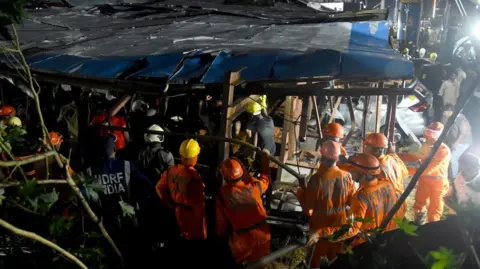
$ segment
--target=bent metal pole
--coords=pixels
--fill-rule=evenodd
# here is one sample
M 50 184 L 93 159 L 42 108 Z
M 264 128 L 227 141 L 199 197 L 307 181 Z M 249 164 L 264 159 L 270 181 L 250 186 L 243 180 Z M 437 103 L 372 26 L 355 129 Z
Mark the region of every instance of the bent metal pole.
M 253 145 L 240 140 L 230 138 L 214 136 L 209 136 L 181 133 L 161 131 L 141 130 L 137 130 L 130 128 L 117 127 L 113 126 L 100 125 L 99 127 L 105 129 L 112 130 L 116 130 L 128 132 L 133 132 L 147 134 L 154 134 L 168 136 L 177 136 L 189 138 L 193 138 L 201 140 L 212 141 L 221 141 L 227 143 L 232 143 L 241 145 L 252 149 L 257 151 L 261 151 L 262 149 Z M 269 159 L 280 167 L 285 170 L 299 180 L 300 184 L 305 181 L 305 177 L 299 174 L 285 164 L 282 163 L 277 159 L 269 155 Z

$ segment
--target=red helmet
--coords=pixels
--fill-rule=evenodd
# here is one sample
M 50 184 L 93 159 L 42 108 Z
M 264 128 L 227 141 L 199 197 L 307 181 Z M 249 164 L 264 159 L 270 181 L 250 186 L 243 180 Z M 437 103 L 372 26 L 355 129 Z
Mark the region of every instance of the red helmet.
M 0 116 L 15 116 L 16 114 L 16 110 L 13 106 L 5 105 L 4 106 L 0 106 Z
M 220 171 L 224 178 L 228 181 L 237 180 L 241 178 L 242 178 L 244 172 L 243 165 L 238 159 L 234 158 L 228 158 L 228 159 L 222 162 L 219 167 Z
M 333 137 L 342 138 L 344 137 L 344 129 L 342 125 L 338 123 L 330 123 L 326 125 L 322 131 L 323 136 L 329 136 Z
M 441 123 L 436 121 L 431 123 L 427 126 L 427 127 L 424 133 L 425 140 L 426 139 L 430 139 L 436 141 L 440 136 L 443 131 L 444 127 L 445 126 Z
M 49 134 L 51 141 L 52 145 L 55 146 L 59 145 L 63 142 L 63 138 L 62 135 L 57 132 L 50 132 Z
M 365 138 L 364 145 L 369 146 L 375 148 L 387 148 L 388 146 L 388 141 L 385 135 L 381 133 L 371 133 Z
M 366 174 L 371 175 L 379 175 L 380 173 L 380 164 L 378 160 L 375 156 L 368 154 L 363 153 L 359 153 L 353 157 L 349 160 L 349 170 L 356 171 Z
M 341 155 L 340 144 L 336 142 L 332 141 L 329 140 L 324 142 L 321 147 L 320 152 L 322 156 L 328 159 L 334 160 L 338 160 L 339 155 Z

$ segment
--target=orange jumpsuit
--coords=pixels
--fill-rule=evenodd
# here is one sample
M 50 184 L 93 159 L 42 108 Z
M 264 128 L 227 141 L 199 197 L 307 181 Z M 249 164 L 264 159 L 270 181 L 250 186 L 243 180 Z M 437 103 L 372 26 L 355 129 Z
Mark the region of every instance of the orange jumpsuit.
M 429 222 L 435 221 L 439 221 L 443 213 L 444 203 L 443 198 L 448 191 L 449 187 L 448 176 L 448 169 L 451 157 L 451 152 L 446 144 L 442 143 L 432 160 L 420 178 L 418 182 L 413 209 L 417 215 L 423 212 L 429 200 L 429 205 L 427 211 L 427 217 Z M 411 172 L 415 171 L 419 166 L 419 161 L 422 162 L 427 158 L 433 146 L 424 143 L 417 153 L 410 154 L 406 154 L 401 157 Z
M 156 192 L 167 206 L 175 208 L 176 219 L 180 229 L 183 238 L 188 239 L 202 239 L 206 238 L 206 224 L 204 204 L 204 185 L 200 176 L 196 170 L 192 167 L 187 167 L 181 164 L 178 164 L 167 169 L 161 176 L 160 180 L 156 186 Z
M 310 229 L 319 231 L 327 227 L 336 228 L 348 223 L 347 205 L 350 206 L 351 200 L 355 192 L 355 186 L 350 174 L 342 170 L 336 166 L 328 168 L 321 166 L 318 172 L 312 176 L 305 191 L 301 187 L 297 192 L 297 197 L 305 213 L 311 216 L 310 221 Z M 343 248 L 343 242 L 338 242 L 334 243 L 324 240 L 319 240 L 316 244 L 310 267 L 315 268 L 320 267 L 320 261 L 321 257 L 326 256 L 330 260 L 334 259 L 338 253 L 342 252 Z
M 398 197 L 404 192 L 404 178 L 408 177 L 409 173 L 406 166 L 400 158 L 394 153 L 383 155 L 378 158 L 379 162 L 380 162 L 381 172 L 379 179 L 385 179 L 391 182 L 395 190 Z M 406 202 L 405 201 L 400 209 L 396 214 L 403 219 L 405 215 L 407 208 Z
M 393 186 L 388 180 L 379 180 L 375 179 L 366 185 L 361 185 L 359 189 L 352 200 L 352 205 L 351 207 L 355 218 L 367 219 L 371 219 L 371 222 L 360 222 L 358 221 L 354 222 L 353 227 L 344 235 L 340 237 L 337 241 L 348 239 L 356 235 L 361 232 L 368 233 L 373 231 L 380 226 L 385 217 L 397 201 L 397 196 Z M 387 232 L 396 229 L 397 226 L 392 219 L 386 227 L 384 231 Z M 364 237 L 359 237 L 352 242 L 351 247 L 354 247 L 366 241 Z M 393 219 L 398 216 L 398 211 L 396 215 Z
M 244 262 L 252 262 L 258 260 L 262 257 L 268 255 L 270 251 L 270 244 L 271 236 L 268 224 L 265 222 L 267 214 L 264 208 L 261 196 L 267 190 L 269 183 L 269 175 L 262 175 L 257 179 L 249 176 L 245 179 L 228 183 L 221 188 L 216 204 L 217 216 L 217 233 L 220 235 L 228 234 L 228 228 L 231 232 L 229 242 L 230 247 L 237 264 L 241 264 Z

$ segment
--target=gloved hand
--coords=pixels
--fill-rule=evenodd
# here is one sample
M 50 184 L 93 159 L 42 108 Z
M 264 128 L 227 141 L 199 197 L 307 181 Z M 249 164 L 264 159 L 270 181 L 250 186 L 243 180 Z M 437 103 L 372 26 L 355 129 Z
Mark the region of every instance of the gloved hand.
M 394 144 L 391 142 L 389 142 L 388 151 L 388 153 L 395 153 L 396 149 Z
M 311 246 L 317 243 L 320 237 L 319 233 L 315 230 L 309 232 L 309 238 L 307 244 L 307 246 Z
M 345 163 L 349 160 L 348 159 L 345 155 L 339 155 L 338 163 L 343 164 L 341 163 Z

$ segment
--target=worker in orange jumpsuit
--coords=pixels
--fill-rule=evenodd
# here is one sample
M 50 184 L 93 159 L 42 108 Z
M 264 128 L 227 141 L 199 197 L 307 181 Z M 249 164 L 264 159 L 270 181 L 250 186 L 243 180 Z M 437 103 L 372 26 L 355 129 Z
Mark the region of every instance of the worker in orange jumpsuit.
M 16 116 L 16 109 L 12 106 L 6 105 L 2 105 L 4 106 L 0 106 L 0 117 L 2 125 L 7 125 L 8 120 L 11 116 L 12 117 Z
M 104 121 L 108 119 L 108 113 L 102 112 L 103 113 L 96 114 L 91 121 L 90 125 L 94 126 L 103 125 L 127 128 L 125 117 L 121 116 L 112 116 L 105 124 Z M 100 129 L 100 136 L 104 136 L 107 134 L 112 134 L 116 136 L 115 145 L 117 150 L 121 150 L 125 148 L 127 143 L 130 139 L 129 133 L 125 131 L 115 130 Z
M 344 137 L 344 129 L 342 125 L 338 123 L 330 123 L 326 125 L 325 125 L 322 131 L 322 134 L 323 138 L 318 140 L 317 145 L 317 149 L 320 148 L 323 143 L 330 140 L 339 143 L 341 143 L 341 141 Z M 341 157 L 339 158 L 344 159 L 348 158 L 348 154 L 345 148 L 341 145 L 340 144 L 341 155 L 345 158 Z
M 340 144 L 332 141 L 325 141 L 321 148 L 321 164 L 317 172 L 311 178 L 306 189 L 299 188 L 297 192 L 297 196 L 305 214 L 310 216 L 310 232 L 314 238 L 318 230 L 328 227 L 335 228 L 348 223 L 348 215 L 347 211 L 355 192 L 355 187 L 350 173 L 344 171 L 337 167 L 336 163 L 341 153 Z M 325 256 L 330 260 L 334 259 L 338 253 L 342 252 L 343 248 L 343 242 L 330 243 L 329 241 L 321 240 L 316 243 L 315 249 L 310 264 L 311 268 L 320 268 L 320 259 Z
M 365 138 L 363 152 L 375 156 L 379 160 L 381 172 L 378 179 L 384 179 L 390 181 L 394 187 L 397 194 L 399 197 L 404 191 L 404 178 L 408 177 L 408 172 L 407 168 L 401 159 L 396 154 L 392 145 L 387 154 L 388 145 L 388 141 L 384 134 L 380 133 L 371 133 Z M 398 212 L 399 216 L 403 219 L 406 212 L 406 201 Z
M 393 185 L 387 180 L 379 180 L 378 177 L 381 173 L 380 164 L 377 158 L 371 154 L 360 153 L 350 159 L 348 168 L 354 180 L 360 183 L 360 187 L 356 193 L 352 200 L 351 208 L 355 219 L 372 219 L 370 222 L 355 221 L 352 228 L 345 234 L 334 240 L 334 242 L 342 241 L 355 236 L 361 232 L 371 231 L 377 229 L 381 224 L 388 213 L 397 201 L 397 196 Z M 364 236 L 355 238 L 350 246 L 353 247 L 365 242 Z M 397 228 L 397 225 L 391 220 L 384 230 L 386 232 Z M 319 236 L 330 234 L 338 229 L 327 228 L 319 233 Z M 399 216 L 397 214 L 394 218 Z
M 233 157 L 222 162 L 219 167 L 219 174 L 228 183 L 222 187 L 217 197 L 216 205 L 217 217 L 217 234 L 221 236 L 229 235 L 229 245 L 237 264 L 241 264 L 258 260 L 270 252 L 270 242 L 271 238 L 269 226 L 266 222 L 266 212 L 261 197 L 268 187 L 270 179 L 269 154 L 268 150 L 264 150 L 260 157 L 260 176 L 256 178 L 251 177 L 246 171 L 241 161 Z M 232 233 L 228 234 L 229 227 Z
M 448 169 L 451 157 L 451 152 L 447 145 L 442 143 L 429 164 L 419 179 L 413 208 L 416 216 L 416 222 L 422 224 L 425 220 L 425 208 L 429 200 L 429 205 L 426 211 L 428 222 L 439 221 L 443 213 L 444 203 L 443 198 L 448 191 L 449 187 L 448 174 Z M 425 161 L 431 151 L 434 144 L 438 139 L 442 132 L 444 127 L 442 123 L 438 122 L 432 122 L 427 127 L 424 133 L 424 137 L 426 141 L 418 151 L 413 153 L 400 156 L 408 168 L 414 171 L 420 167 L 421 162 Z
M 198 156 L 200 152 L 200 147 L 197 141 L 192 139 L 188 139 L 182 142 L 179 152 L 181 157 L 181 163 L 170 167 L 166 171 L 162 173 L 160 180 L 156 186 L 157 193 L 160 197 L 165 205 L 175 209 L 175 216 L 181 232 L 181 237 L 188 240 L 193 239 L 206 239 L 206 229 L 204 201 L 204 185 L 201 177 L 198 172 L 194 168 L 198 160 Z

